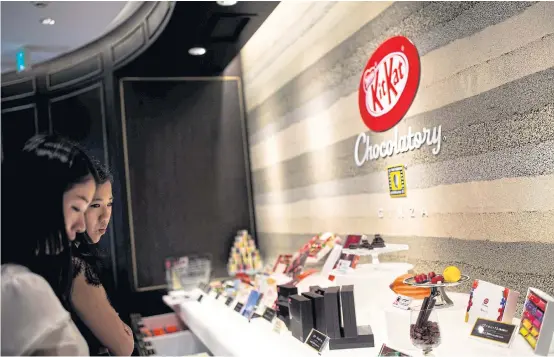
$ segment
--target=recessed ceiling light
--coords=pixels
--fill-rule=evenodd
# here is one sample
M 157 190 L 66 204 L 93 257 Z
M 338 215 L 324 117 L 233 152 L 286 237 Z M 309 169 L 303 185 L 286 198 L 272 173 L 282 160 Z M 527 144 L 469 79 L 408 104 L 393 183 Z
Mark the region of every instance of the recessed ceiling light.
M 236 1 L 229 0 L 225 0 L 223 1 L 217 1 L 217 4 L 221 6 L 232 6 L 236 4 L 238 2 Z
M 53 25 L 55 24 L 55 20 L 51 18 L 44 18 L 40 20 L 43 25 Z
M 202 47 L 192 47 L 194 48 L 190 48 L 188 51 L 189 54 L 195 56 L 201 56 L 205 54 L 206 53 L 206 49 Z

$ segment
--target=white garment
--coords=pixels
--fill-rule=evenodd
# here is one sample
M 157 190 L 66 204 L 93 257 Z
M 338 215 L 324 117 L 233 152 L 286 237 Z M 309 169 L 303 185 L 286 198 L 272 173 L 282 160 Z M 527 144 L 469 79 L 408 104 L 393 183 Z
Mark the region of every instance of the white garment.
M 64 309 L 51 287 L 45 279 L 22 266 L 10 264 L 3 264 L 1 268 L 1 325 L 1 354 L 17 356 L 22 355 L 60 355 L 89 356 L 89 351 L 86 342 L 74 324 L 69 313 Z

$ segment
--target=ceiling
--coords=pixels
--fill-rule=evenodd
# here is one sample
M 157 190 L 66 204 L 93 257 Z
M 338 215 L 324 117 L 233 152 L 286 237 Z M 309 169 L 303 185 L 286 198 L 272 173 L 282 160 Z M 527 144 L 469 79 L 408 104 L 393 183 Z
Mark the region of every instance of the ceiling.
M 238 1 L 234 6 L 221 6 L 215 1 L 178 1 L 169 23 L 156 41 L 142 55 L 118 72 L 118 77 L 131 76 L 190 76 L 217 75 L 223 71 L 232 60 L 236 57 L 240 50 L 280 2 L 272 1 Z M 191 56 L 187 51 L 193 47 L 202 47 L 206 49 L 206 53 L 201 56 Z
M 35 6 L 40 2 L 20 1 L 2 1 L 0 5 L 1 23 L 1 67 L 2 73 L 15 69 L 17 51 L 24 46 L 27 50 L 31 65 L 43 62 L 74 50 L 95 40 L 131 16 L 141 5 L 142 1 L 63 1 L 41 2 L 45 7 Z M 55 21 L 55 25 L 43 25 L 40 21 L 44 18 L 50 18 Z

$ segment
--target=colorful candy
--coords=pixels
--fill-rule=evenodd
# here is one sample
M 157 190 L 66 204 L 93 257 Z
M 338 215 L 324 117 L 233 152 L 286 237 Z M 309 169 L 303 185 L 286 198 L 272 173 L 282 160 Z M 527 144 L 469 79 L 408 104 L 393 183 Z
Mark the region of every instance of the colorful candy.
M 537 340 L 530 334 L 528 334 L 525 338 L 529 344 L 530 344 L 533 349 L 536 347 Z
M 524 321 L 523 319 L 522 325 L 528 330 L 530 330 L 532 328 L 532 324 L 529 320 L 525 319 Z
M 529 294 L 528 299 L 530 301 L 537 307 L 543 311 L 544 311 L 546 307 L 546 303 L 540 298 L 537 296 L 533 294 Z

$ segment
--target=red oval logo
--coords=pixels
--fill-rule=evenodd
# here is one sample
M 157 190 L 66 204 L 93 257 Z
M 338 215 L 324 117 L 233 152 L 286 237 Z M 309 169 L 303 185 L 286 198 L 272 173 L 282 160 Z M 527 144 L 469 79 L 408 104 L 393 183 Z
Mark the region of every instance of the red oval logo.
M 417 92 L 420 78 L 420 61 L 418 52 L 413 43 L 403 36 L 397 36 L 387 40 L 378 47 L 369 60 L 364 69 L 359 87 L 359 110 L 365 124 L 371 131 L 382 132 L 390 129 L 402 119 L 410 107 Z

